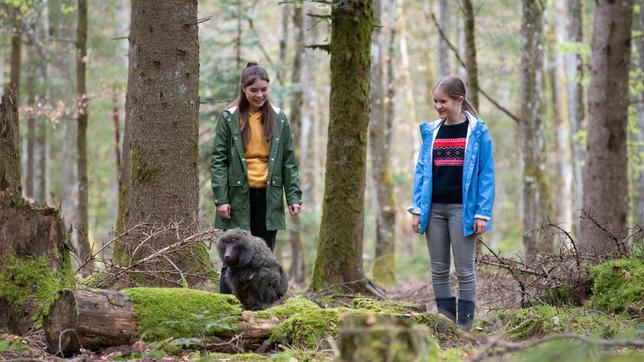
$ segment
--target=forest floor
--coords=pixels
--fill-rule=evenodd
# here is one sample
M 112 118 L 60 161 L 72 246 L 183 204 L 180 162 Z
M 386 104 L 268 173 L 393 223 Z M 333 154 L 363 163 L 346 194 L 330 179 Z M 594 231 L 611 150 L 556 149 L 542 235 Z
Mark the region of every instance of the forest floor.
M 579 333 L 602 338 L 610 338 L 612 333 L 618 333 L 620 329 L 637 331 L 629 339 L 641 342 L 644 335 L 644 324 L 636 320 L 631 321 L 620 317 L 604 317 L 603 313 L 597 321 L 586 319 L 587 312 L 573 312 L 581 318 L 566 319 L 571 314 L 567 308 L 555 309 L 520 308 L 520 299 L 513 285 L 513 280 L 508 274 L 479 269 L 477 307 L 477 322 L 474 327 L 472 337 L 479 338 L 478 346 L 448 345 L 441 343 L 441 349 L 449 350 L 449 358 L 442 353 L 440 359 L 459 360 L 516 360 L 516 357 L 498 356 L 493 358 L 487 357 L 481 353 L 495 338 L 507 340 L 510 349 L 525 350 L 530 346 L 529 340 L 536 340 L 552 334 Z M 181 354 L 173 355 L 138 341 L 130 346 L 121 346 L 95 351 L 85 351 L 65 359 L 71 361 L 114 360 L 216 361 L 214 360 L 236 361 L 277 360 L 277 361 L 330 360 L 338 355 L 331 349 L 305 354 L 288 355 L 276 358 L 277 349 L 259 356 L 255 354 L 249 357 L 215 354 L 202 351 L 185 352 Z M 38 330 L 23 336 L 0 334 L 0 361 L 18 360 L 49 361 L 62 361 L 62 358 L 51 355 L 47 350 L 43 330 Z M 392 287 L 384 288 L 387 300 L 411 302 L 425 307 L 427 312 L 436 313 L 434 298 L 429 277 L 403 281 Z M 610 353 L 618 353 L 621 361 L 632 361 L 644 360 L 642 345 L 626 347 L 609 345 Z M 576 352 L 568 347 L 561 347 L 562 354 L 551 360 L 560 360 L 569 362 L 586 360 L 571 358 L 570 353 L 588 353 L 589 344 L 581 345 Z M 505 324 L 498 322 L 486 322 L 500 313 L 506 313 Z M 513 339 L 525 344 L 510 342 L 507 332 L 522 333 L 520 338 Z M 291 293 L 305 293 L 303 287 L 291 284 Z M 608 356 L 603 358 L 604 349 L 597 351 L 599 358 L 593 360 L 612 360 Z M 607 343 L 608 339 L 600 339 L 598 343 Z M 561 328 L 557 327 L 561 317 Z M 348 299 L 341 303 L 350 304 Z M 583 328 L 589 329 L 586 334 Z

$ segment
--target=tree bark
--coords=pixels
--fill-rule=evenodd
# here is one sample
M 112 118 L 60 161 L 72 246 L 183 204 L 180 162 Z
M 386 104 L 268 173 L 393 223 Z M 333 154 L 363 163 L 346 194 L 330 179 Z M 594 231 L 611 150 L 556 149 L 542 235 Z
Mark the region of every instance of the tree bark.
M 468 77 L 467 78 L 469 91 L 468 96 L 469 99 L 474 108 L 478 110 L 479 104 L 478 91 L 479 93 L 478 68 L 476 56 L 475 27 L 475 16 L 471 0 L 463 0 L 464 31 L 465 35 L 465 59 Z
M 0 195 L 15 200 L 22 198 L 21 173 L 21 163 L 19 137 L 19 118 L 17 101 L 15 95 L 15 88 L 9 87 L 6 94 L 2 96 L 0 106 Z
M 451 74 L 451 59 L 449 46 L 440 34 L 438 36 L 438 78 L 441 78 Z M 450 2 L 447 0 L 439 0 L 438 2 L 439 24 L 445 35 L 449 39 L 451 31 L 450 16 Z
M 132 302 L 123 293 L 116 291 L 95 289 L 97 290 L 66 290 L 60 293 L 52 305 L 48 314 L 44 319 L 45 337 L 51 354 L 62 354 L 66 352 L 78 351 L 81 347 L 90 350 L 94 350 L 106 347 L 130 344 L 135 334 L 136 324 L 134 317 Z
M 292 95 L 290 120 L 291 128 L 295 142 L 295 150 L 298 160 L 300 160 L 300 170 L 303 164 L 301 148 L 302 128 L 303 86 L 302 80 L 303 62 L 305 51 L 304 12 L 303 1 L 297 1 L 294 3 L 293 24 L 294 40 L 295 48 L 292 69 L 292 84 L 298 87 Z M 306 269 L 304 257 L 302 237 L 300 231 L 300 217 L 298 215 L 290 217 L 289 240 L 291 247 L 292 258 L 291 265 L 289 272 L 290 277 L 297 283 L 304 283 L 306 275 Z
M 593 29 L 591 68 L 591 79 L 589 89 L 589 118 L 587 136 L 587 155 L 584 178 L 583 212 L 593 220 L 582 218 L 581 223 L 581 234 L 582 248 L 589 253 L 605 254 L 620 251 L 617 244 L 596 223 L 618 239 L 625 231 L 628 208 L 627 146 L 626 140 L 628 119 L 629 85 L 628 79 L 630 55 L 632 17 L 634 4 L 632 0 L 617 1 L 597 1 Z
M 583 179 L 582 164 L 586 158 L 580 135 L 585 129 L 585 111 L 584 88 L 582 81 L 584 70 L 582 54 L 578 53 L 567 54 L 565 59 L 566 65 L 566 73 L 568 93 L 568 107 L 571 126 L 572 138 L 573 166 L 573 200 L 574 204 L 573 208 L 577 214 L 582 208 L 583 187 L 584 189 Z M 567 41 L 580 45 L 583 44 L 583 2 L 580 0 L 567 0 Z M 574 225 L 576 230 L 575 234 L 579 236 L 579 218 L 577 218 Z
M 132 179 L 130 204 L 127 216 L 127 227 L 142 226 L 134 230 L 130 230 L 126 238 L 125 253 L 128 260 L 136 259 L 179 241 L 194 233 L 198 224 L 198 176 L 197 163 L 198 155 L 199 63 L 197 0 L 185 1 L 173 0 L 159 3 L 136 1 L 132 3 L 129 62 L 130 69 L 127 93 L 127 121 L 126 128 L 131 127 L 130 151 Z M 161 273 L 147 276 L 147 283 L 166 285 L 183 285 L 187 282 L 201 282 L 210 268 L 202 253 L 197 253 L 196 258 L 192 255 L 175 256 L 166 263 L 159 263 L 154 271 L 166 270 L 169 274 Z M 152 230 L 161 232 L 137 248 Z M 189 281 L 183 278 L 184 274 L 192 275 Z M 138 248 L 140 255 L 132 255 Z M 175 282 L 164 281 L 169 278 Z
M 548 214 L 550 196 L 545 161 L 545 153 L 543 133 L 544 124 L 543 119 L 543 97 L 542 93 L 543 75 L 543 14 L 545 2 L 538 0 L 523 0 L 521 33 L 522 45 L 521 70 L 522 75 L 521 90 L 521 120 L 519 126 L 520 149 L 522 158 L 523 188 L 522 195 L 523 209 L 523 241 L 525 253 L 528 262 L 534 261 L 538 253 L 553 252 L 552 239 L 543 237 L 539 232 L 539 227 L 545 223 Z
M 370 284 L 364 274 L 362 262 L 366 160 L 369 96 L 370 53 L 371 34 L 373 26 L 372 4 L 370 0 L 352 0 L 348 1 L 335 1 L 332 10 L 331 59 L 330 124 L 329 122 L 324 200 L 316 261 L 311 286 L 312 290 L 320 290 L 327 287 L 360 291 L 367 291 Z
M 384 60 L 387 55 L 386 27 L 376 27 L 372 34 L 371 59 L 371 81 L 369 135 L 369 147 L 372 164 L 371 171 L 376 193 L 376 237 L 375 254 L 372 272 L 374 280 L 384 284 L 390 285 L 395 283 L 396 262 L 395 253 L 395 232 L 396 220 L 392 173 L 389 158 L 390 133 L 386 121 L 385 105 Z M 375 24 L 384 25 L 383 6 L 380 0 L 375 0 L 373 4 Z M 389 21 L 388 26 L 394 25 Z
M 76 115 L 77 121 L 77 150 L 78 202 L 76 225 L 78 232 L 77 247 L 79 260 L 86 265 L 80 271 L 82 275 L 87 275 L 93 271 L 94 267 L 94 261 L 84 262 L 92 258 L 92 248 L 89 241 L 88 208 L 88 188 L 87 165 L 87 130 L 88 114 L 87 101 L 86 78 L 87 37 L 88 17 L 87 0 L 78 0 L 78 16 L 76 46 L 77 47 L 76 58 L 76 103 L 77 111 Z

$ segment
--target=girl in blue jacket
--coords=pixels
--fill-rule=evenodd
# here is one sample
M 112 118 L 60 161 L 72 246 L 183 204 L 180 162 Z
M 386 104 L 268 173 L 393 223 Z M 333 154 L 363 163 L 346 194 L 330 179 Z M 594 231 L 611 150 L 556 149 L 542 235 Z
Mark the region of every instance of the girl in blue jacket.
M 491 229 L 491 220 L 494 197 L 494 168 L 492 143 L 488 129 L 466 97 L 466 89 L 462 80 L 454 76 L 447 76 L 437 82 L 433 89 L 434 107 L 441 118 L 433 122 L 420 124 L 422 146 L 417 160 L 412 201 L 408 209 L 412 214 L 412 227 L 414 232 L 425 234 L 431 262 L 432 282 L 438 311 L 459 324 L 466 330 L 470 329 L 474 318 L 476 287 L 475 254 L 477 236 Z M 450 276 L 450 245 L 452 250 L 459 287 L 458 301 L 452 294 Z

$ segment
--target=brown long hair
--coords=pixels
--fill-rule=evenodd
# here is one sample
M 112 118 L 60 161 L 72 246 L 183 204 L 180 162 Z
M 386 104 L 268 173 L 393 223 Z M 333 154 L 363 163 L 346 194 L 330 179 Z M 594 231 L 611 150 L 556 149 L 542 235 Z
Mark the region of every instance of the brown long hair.
M 266 70 L 255 61 L 249 61 L 241 73 L 240 88 L 240 92 L 238 97 L 233 103 L 237 105 L 239 109 L 241 122 L 240 126 L 241 134 L 245 147 L 248 143 L 251 136 L 251 131 L 248 125 L 249 117 L 249 102 L 242 89 L 250 85 L 259 79 L 263 80 L 269 83 L 270 81 Z M 273 123 L 275 118 L 275 114 L 269 99 L 267 99 L 260 109 L 262 120 L 262 125 L 265 142 L 270 142 L 273 134 Z
M 443 78 L 436 82 L 436 83 L 432 89 L 432 91 L 438 89 L 444 93 L 450 98 L 455 100 L 459 98 L 460 96 L 464 97 L 463 109 L 471 113 L 478 118 L 479 116 L 477 112 L 471 104 L 468 99 L 466 95 L 466 88 L 463 80 L 456 76 L 451 75 Z

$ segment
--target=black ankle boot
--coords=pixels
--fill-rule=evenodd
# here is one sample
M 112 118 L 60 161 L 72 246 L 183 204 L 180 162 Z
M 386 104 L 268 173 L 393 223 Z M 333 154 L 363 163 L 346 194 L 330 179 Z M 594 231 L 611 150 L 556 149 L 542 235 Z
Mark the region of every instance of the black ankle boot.
M 475 303 L 472 301 L 462 299 L 458 299 L 458 324 L 465 330 L 470 330 L 474 320 L 475 308 Z
M 436 304 L 438 312 L 444 315 L 449 319 L 454 322 L 456 322 L 456 297 L 451 297 L 449 298 L 436 298 Z

